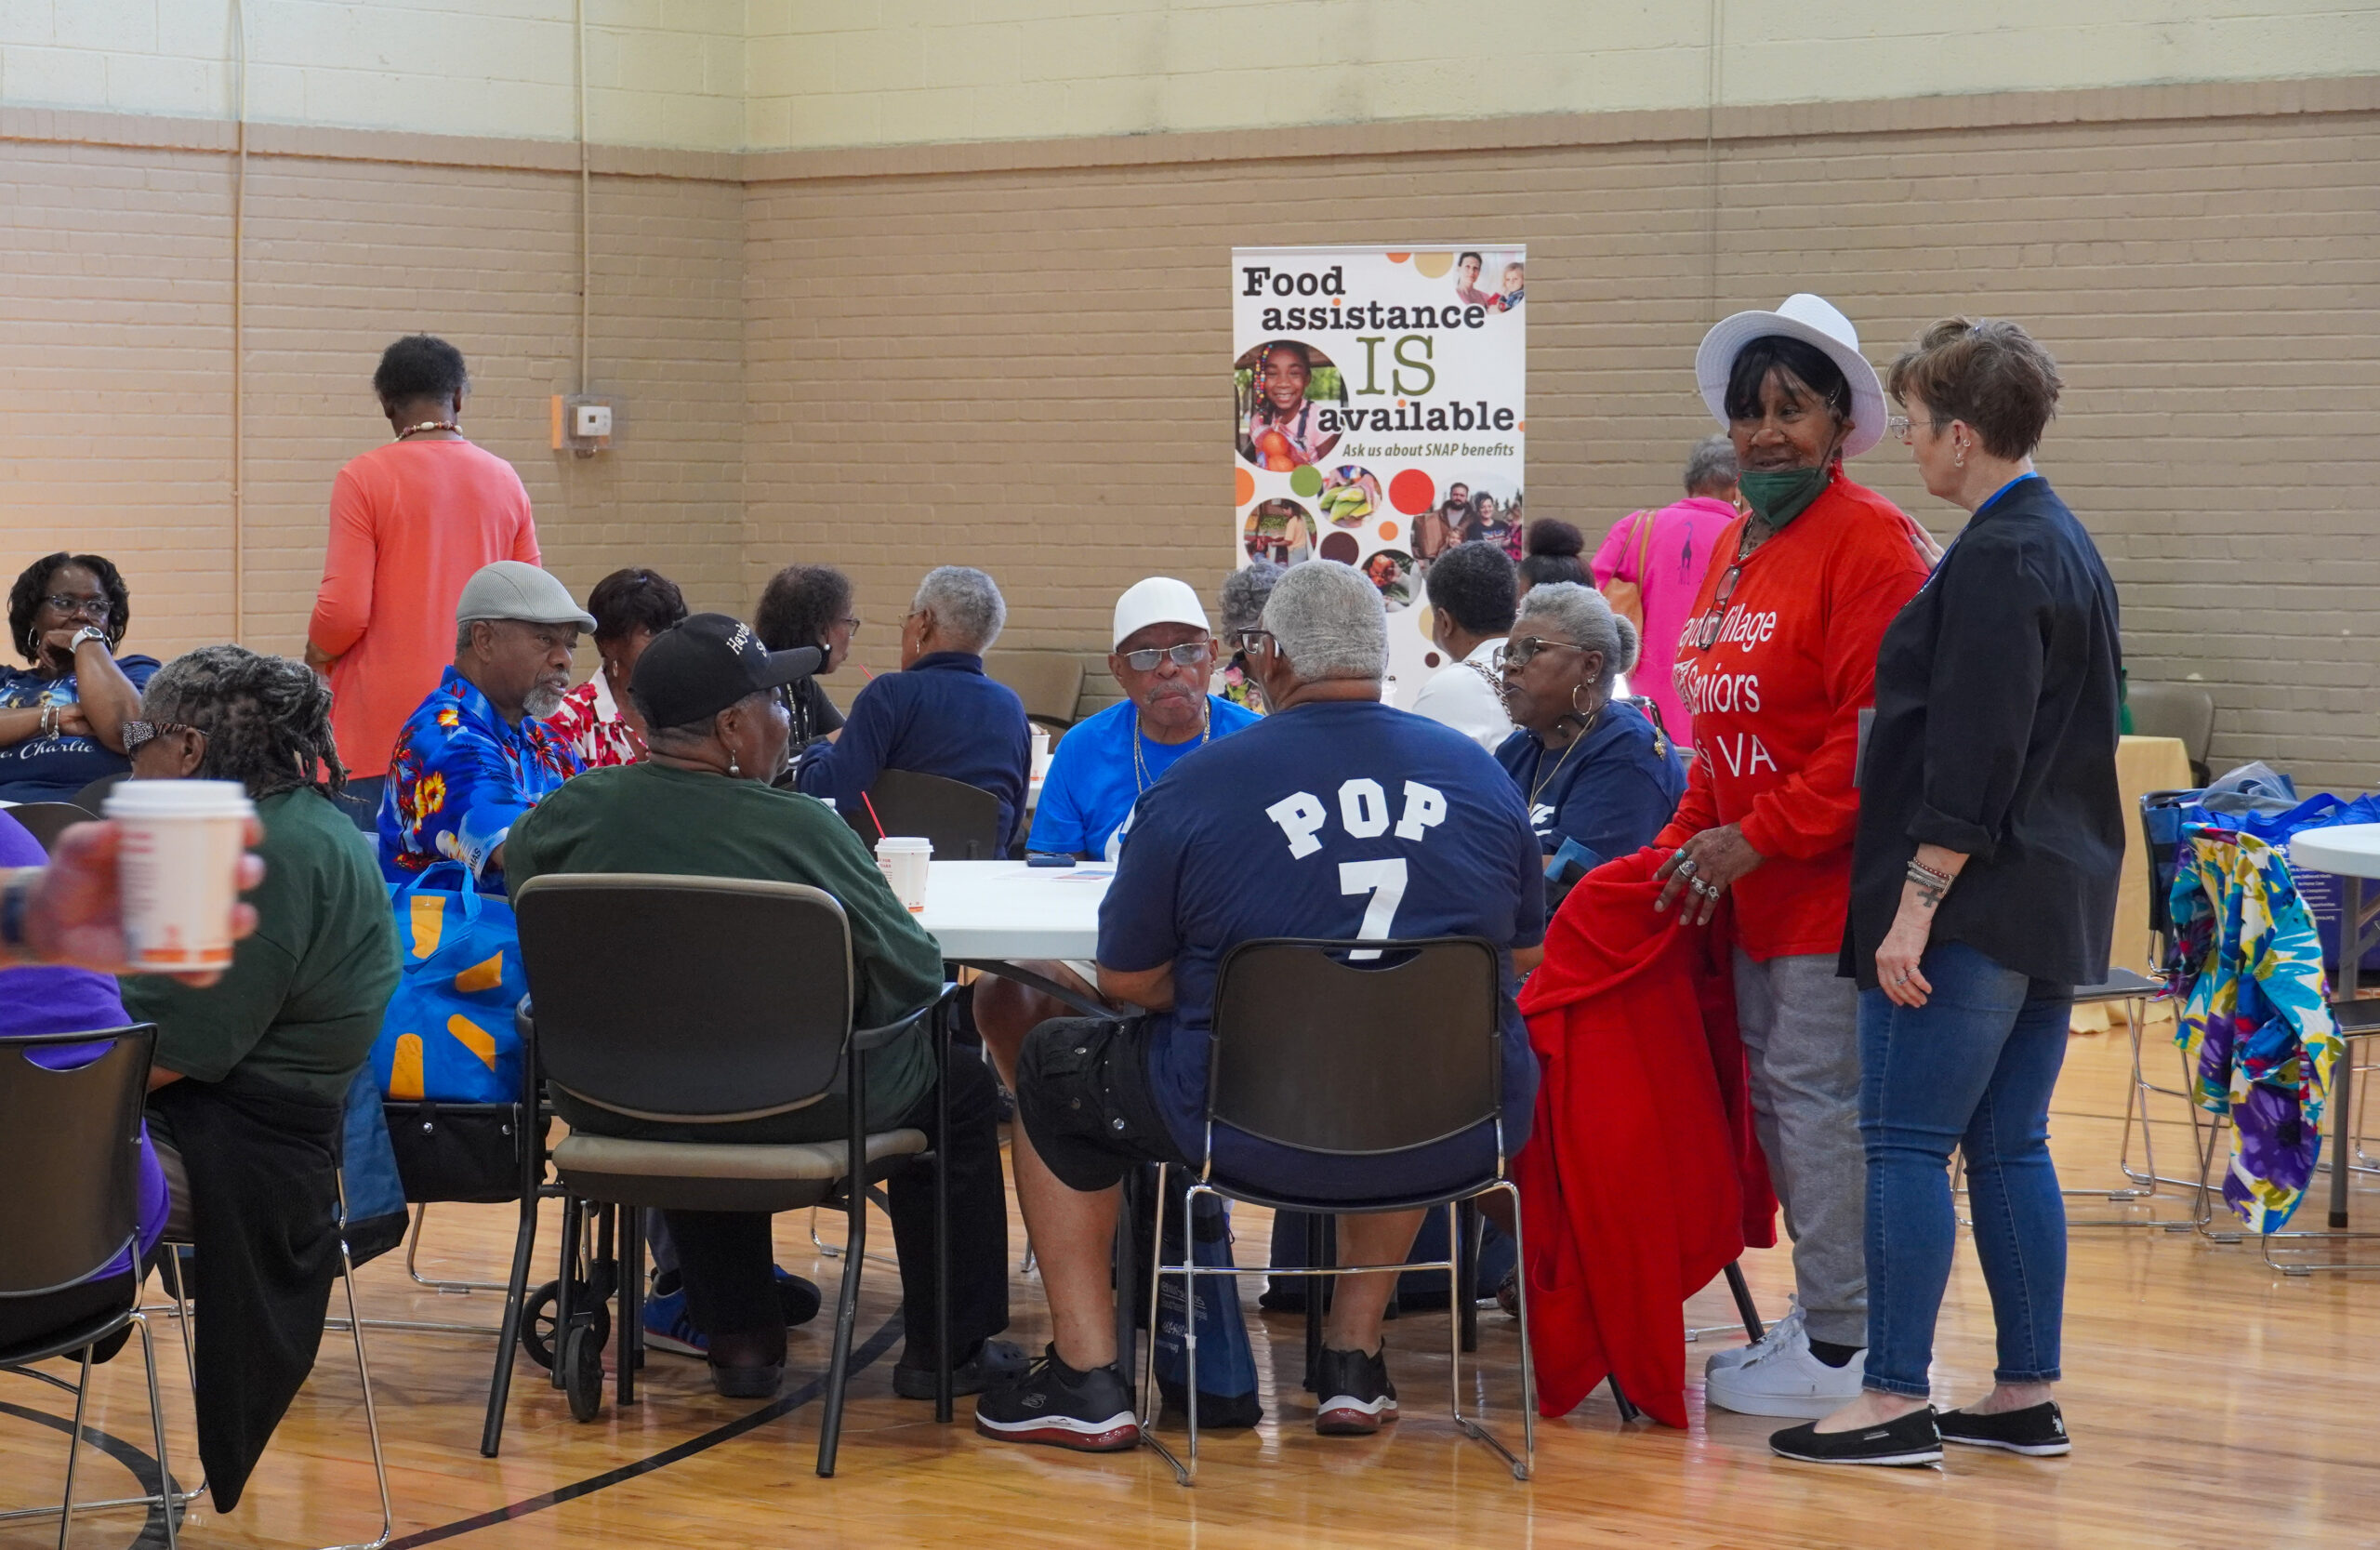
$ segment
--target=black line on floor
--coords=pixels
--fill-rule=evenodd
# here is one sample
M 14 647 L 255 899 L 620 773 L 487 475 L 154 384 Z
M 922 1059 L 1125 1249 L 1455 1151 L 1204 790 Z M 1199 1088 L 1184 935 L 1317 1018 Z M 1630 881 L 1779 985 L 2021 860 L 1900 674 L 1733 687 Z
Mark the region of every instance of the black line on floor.
M 794 1391 L 735 1420 L 648 1457 L 482 1514 L 395 1538 L 385 1550 L 410 1550 L 530 1516 L 656 1471 L 742 1436 L 794 1411 L 822 1395 L 826 1379 L 823 1373 Z M 884 1324 L 853 1353 L 850 1372 L 854 1376 L 881 1358 L 901 1338 L 902 1316 L 897 1307 Z
M 93 1427 L 86 1421 L 82 1435 L 85 1443 L 112 1458 L 131 1472 L 141 1494 L 160 1495 L 159 1482 L 162 1472 L 157 1461 L 136 1445 Z M 46 1426 L 60 1433 L 69 1433 L 73 1425 L 71 1416 L 62 1417 L 1 1401 L 0 1413 Z M 165 1543 L 161 1504 L 152 1504 L 141 1533 L 133 1541 L 133 1546 Z

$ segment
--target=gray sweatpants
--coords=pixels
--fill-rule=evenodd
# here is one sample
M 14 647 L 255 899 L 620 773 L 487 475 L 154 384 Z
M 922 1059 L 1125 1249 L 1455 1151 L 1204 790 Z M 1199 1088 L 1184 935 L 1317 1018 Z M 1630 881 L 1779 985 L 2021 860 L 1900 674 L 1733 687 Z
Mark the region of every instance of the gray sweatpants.
M 1860 1080 L 1855 983 L 1836 976 L 1836 954 L 1788 956 L 1756 963 L 1739 947 L 1733 958 L 1739 1029 L 1748 1055 L 1755 1126 L 1784 1214 L 1807 1334 L 1813 1340 L 1861 1347 L 1867 1345 L 1867 1295 L 1864 1233 L 1865 1157 L 1858 1122 Z

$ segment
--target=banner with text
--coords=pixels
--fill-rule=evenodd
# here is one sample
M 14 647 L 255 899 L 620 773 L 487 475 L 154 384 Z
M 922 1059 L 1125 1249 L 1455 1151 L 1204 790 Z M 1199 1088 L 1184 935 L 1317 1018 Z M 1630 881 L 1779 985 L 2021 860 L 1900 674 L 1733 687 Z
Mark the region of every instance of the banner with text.
M 1476 538 L 1500 543 L 1516 561 L 1522 554 L 1526 412 L 1525 248 L 1512 244 L 1428 250 L 1342 246 L 1234 249 L 1232 275 L 1236 457 L 1234 541 L 1239 564 L 1264 558 L 1287 564 L 1318 557 L 1357 565 L 1381 590 L 1390 614 L 1394 702 L 1408 706 L 1442 658 L 1430 639 L 1425 580 L 1430 564 L 1451 545 Z

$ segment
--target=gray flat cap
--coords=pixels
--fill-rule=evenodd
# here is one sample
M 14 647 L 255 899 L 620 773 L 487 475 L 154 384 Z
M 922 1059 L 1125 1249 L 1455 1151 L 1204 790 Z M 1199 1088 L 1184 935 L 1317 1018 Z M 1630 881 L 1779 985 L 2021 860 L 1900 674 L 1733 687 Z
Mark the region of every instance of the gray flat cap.
M 509 560 L 492 563 L 473 574 L 463 589 L 456 606 L 456 625 L 474 620 L 511 620 L 546 624 L 571 624 L 591 633 L 597 622 L 585 612 L 558 579 L 536 565 Z

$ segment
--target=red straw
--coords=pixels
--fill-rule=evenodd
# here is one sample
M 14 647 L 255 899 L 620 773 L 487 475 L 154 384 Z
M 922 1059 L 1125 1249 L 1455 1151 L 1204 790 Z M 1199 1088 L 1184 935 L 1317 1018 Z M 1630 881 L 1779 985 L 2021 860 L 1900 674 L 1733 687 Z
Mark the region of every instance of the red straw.
M 887 837 L 888 833 L 875 809 L 867 793 L 862 792 L 863 801 L 866 807 L 871 819 L 879 828 L 880 838 Z

